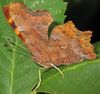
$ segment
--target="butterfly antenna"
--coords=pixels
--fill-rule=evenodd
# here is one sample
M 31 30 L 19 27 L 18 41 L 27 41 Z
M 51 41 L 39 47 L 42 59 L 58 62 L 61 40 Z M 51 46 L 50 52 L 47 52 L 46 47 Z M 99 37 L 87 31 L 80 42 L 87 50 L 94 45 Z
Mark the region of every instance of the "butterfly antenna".
M 54 65 L 55 64 L 50 63 L 51 66 L 55 68 L 55 69 L 59 71 L 59 72 L 62 76 L 62 78 L 64 78 L 64 74 L 63 73 L 59 68 Z

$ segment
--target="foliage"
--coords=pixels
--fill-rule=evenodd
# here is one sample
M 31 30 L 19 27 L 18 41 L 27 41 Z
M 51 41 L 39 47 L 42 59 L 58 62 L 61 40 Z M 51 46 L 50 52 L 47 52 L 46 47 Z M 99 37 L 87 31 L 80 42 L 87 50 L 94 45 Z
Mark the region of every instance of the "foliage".
M 15 0 L 1 0 L 0 5 L 0 94 L 31 94 L 31 92 L 33 88 L 38 84 L 39 80 L 39 71 L 41 67 L 39 66 L 32 60 L 31 55 L 31 54 L 21 41 L 15 34 L 7 22 L 7 21 L 3 13 L 2 8 L 5 5 L 15 1 Z M 42 81 L 39 88 L 38 88 L 36 92 L 45 92 L 52 94 L 95 94 L 99 94 L 100 84 L 100 42 L 99 42 L 95 44 L 95 50 L 97 54 L 97 59 L 93 60 L 87 60 L 79 64 L 76 64 L 67 66 L 63 66 L 59 67 L 63 73 L 64 74 L 64 78 L 62 78 L 61 74 L 55 69 L 54 68 L 48 69 L 41 69 L 41 73 Z M 32 9 L 44 9 L 49 11 L 52 15 L 56 23 L 63 23 L 64 19 L 64 13 L 67 4 L 61 0 L 16 0 L 21 2 L 22 2 L 27 6 Z M 34 92 L 32 92 L 32 93 L 36 93 Z

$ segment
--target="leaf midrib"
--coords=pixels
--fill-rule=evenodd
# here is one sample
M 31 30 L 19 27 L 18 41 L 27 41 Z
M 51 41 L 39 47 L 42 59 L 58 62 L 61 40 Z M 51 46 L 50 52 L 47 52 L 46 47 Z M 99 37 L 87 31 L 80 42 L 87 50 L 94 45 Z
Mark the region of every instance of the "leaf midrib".
M 11 73 L 10 76 L 11 74 L 11 78 L 10 89 L 9 94 L 14 94 L 12 93 L 13 83 L 14 71 L 15 66 L 14 62 L 15 64 L 15 59 L 16 51 L 17 39 L 17 38 L 16 36 L 15 46 L 13 50 L 12 59 L 12 63 L 11 61 L 12 65 L 11 69 Z

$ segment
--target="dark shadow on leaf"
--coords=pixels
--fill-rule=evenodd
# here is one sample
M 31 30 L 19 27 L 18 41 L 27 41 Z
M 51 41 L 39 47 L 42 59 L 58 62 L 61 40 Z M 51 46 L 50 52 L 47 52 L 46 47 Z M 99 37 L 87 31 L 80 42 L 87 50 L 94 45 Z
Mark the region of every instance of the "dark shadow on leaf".
M 51 23 L 48 29 L 48 39 L 50 39 L 51 34 L 52 30 L 56 27 L 54 26 L 60 25 L 56 22 L 52 22 L 54 23 Z

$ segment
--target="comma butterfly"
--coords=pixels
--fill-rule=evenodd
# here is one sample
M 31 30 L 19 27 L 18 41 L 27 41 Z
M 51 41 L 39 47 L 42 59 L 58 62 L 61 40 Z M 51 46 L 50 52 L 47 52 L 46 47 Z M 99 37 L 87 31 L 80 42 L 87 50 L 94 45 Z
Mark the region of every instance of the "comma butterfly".
M 94 52 L 94 48 L 92 44 L 90 44 L 90 39 L 92 35 L 92 33 L 91 31 L 87 31 L 83 32 L 78 30 L 75 26 L 72 21 L 70 21 L 62 25 L 59 25 L 55 27 L 52 31 L 51 36 L 49 41 L 48 36 L 48 30 L 49 26 L 53 21 L 53 19 L 51 15 L 48 11 L 42 10 L 33 10 L 33 11 L 27 8 L 24 4 L 17 2 L 16 3 L 12 3 L 8 5 L 5 6 L 4 9 L 5 16 L 7 17 L 8 21 L 9 22 L 16 33 L 22 40 L 24 43 L 28 48 L 31 51 L 33 59 L 39 64 L 43 66 L 48 68 L 53 66 L 51 64 L 56 65 L 54 66 L 66 65 L 80 62 L 86 59 L 94 59 L 96 58 L 96 54 Z

